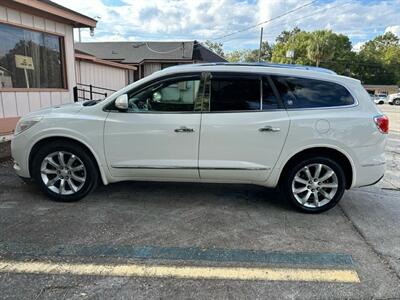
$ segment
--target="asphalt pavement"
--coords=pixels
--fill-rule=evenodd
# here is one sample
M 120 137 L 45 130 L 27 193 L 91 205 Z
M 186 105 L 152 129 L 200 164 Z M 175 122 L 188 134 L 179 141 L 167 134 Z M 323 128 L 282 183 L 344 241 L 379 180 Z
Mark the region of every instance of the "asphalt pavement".
M 400 107 L 385 106 L 380 108 L 389 115 L 394 130 L 389 134 L 387 148 L 388 170 L 383 180 L 376 185 L 347 191 L 337 207 L 323 214 L 309 215 L 294 211 L 282 199 L 282 195 L 277 191 L 248 185 L 130 182 L 101 187 L 82 201 L 74 203 L 58 203 L 48 200 L 35 185 L 23 183 L 13 172 L 10 161 L 0 162 L 0 299 L 11 299 L 216 299 L 400 299 L 400 128 Z

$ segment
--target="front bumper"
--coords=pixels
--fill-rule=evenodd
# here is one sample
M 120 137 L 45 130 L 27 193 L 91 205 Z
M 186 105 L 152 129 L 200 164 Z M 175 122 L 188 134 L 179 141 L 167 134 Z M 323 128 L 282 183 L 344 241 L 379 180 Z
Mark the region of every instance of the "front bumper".
M 11 143 L 11 154 L 14 161 L 14 165 L 13 167 L 17 175 L 24 178 L 30 178 L 29 165 L 29 154 L 28 156 L 29 151 L 28 142 L 26 138 L 22 135 L 17 135 L 12 138 Z

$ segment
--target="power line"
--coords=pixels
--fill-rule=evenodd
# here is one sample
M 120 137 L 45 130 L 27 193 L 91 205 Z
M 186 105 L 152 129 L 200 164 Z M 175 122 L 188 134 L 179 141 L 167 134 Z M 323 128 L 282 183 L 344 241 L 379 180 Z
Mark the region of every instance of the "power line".
M 179 50 L 183 49 L 183 43 L 185 42 L 182 42 L 182 45 L 176 48 L 170 50 L 164 51 L 158 51 L 153 49 L 149 46 L 148 42 L 143 43 L 145 44 L 149 51 L 150 51 L 157 54 L 167 54 L 172 53 Z
M 320 0 L 314 0 L 303 5 L 295 8 L 275 17 L 269 19 L 265 21 L 259 23 L 255 25 L 250 26 L 238 31 L 232 32 L 228 34 L 212 39 L 213 41 L 225 38 L 226 37 L 234 35 L 257 27 L 264 24 L 268 23 L 272 21 L 283 17 L 294 12 L 299 10 L 303 8 L 311 5 Z
M 277 28 L 283 25 L 289 24 L 294 22 L 300 20 L 314 16 L 319 13 L 325 12 L 325 11 L 336 8 L 336 7 L 349 5 L 352 1 L 348 1 L 335 6 L 328 7 L 318 10 L 311 14 L 295 19 L 285 23 L 278 23 L 273 25 L 275 26 L 268 28 L 268 27 L 265 29 L 269 30 L 275 28 Z M 224 41 L 222 42 L 225 43 L 235 39 L 237 39 L 240 37 L 234 37 Z M 272 35 L 266 35 L 269 36 L 274 36 Z

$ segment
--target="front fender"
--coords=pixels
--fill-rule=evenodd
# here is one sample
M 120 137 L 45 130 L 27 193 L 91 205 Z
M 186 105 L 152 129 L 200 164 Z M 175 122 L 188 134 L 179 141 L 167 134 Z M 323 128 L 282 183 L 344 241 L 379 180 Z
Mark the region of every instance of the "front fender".
M 103 183 L 108 185 L 110 175 L 108 172 L 107 165 L 105 160 L 103 142 L 103 124 L 95 126 L 88 124 L 85 125 L 86 129 L 71 128 L 57 127 L 46 128 L 46 122 L 40 123 L 41 128 L 37 128 L 30 137 L 25 137 L 27 141 L 26 150 L 26 155 L 25 159 L 28 166 L 29 164 L 29 160 L 33 147 L 38 143 L 48 138 L 65 138 L 73 140 L 85 146 L 91 153 L 95 159 L 98 166 Z

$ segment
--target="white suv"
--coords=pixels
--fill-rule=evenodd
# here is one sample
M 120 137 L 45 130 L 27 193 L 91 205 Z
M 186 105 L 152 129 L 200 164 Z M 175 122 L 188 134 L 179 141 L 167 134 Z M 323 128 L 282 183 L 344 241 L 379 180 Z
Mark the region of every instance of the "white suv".
M 129 180 L 189 182 L 243 183 L 280 188 L 293 205 L 304 212 L 322 212 L 336 205 L 346 189 L 374 184 L 383 177 L 385 169 L 384 147 L 388 130 L 388 118 L 380 113 L 358 80 L 337 75 L 329 70 L 306 67 L 266 64 L 232 64 L 219 63 L 171 67 L 155 73 L 124 88 L 102 101 L 89 101 L 41 110 L 23 117 L 18 123 L 12 143 L 12 155 L 15 161 L 14 168 L 19 176 L 34 179 L 45 193 L 59 201 L 73 201 L 82 198 L 95 188 L 99 180 L 106 185 L 113 182 Z
M 390 94 L 388 97 L 388 103 L 391 105 L 400 105 L 400 93 L 395 93 L 397 94 Z

